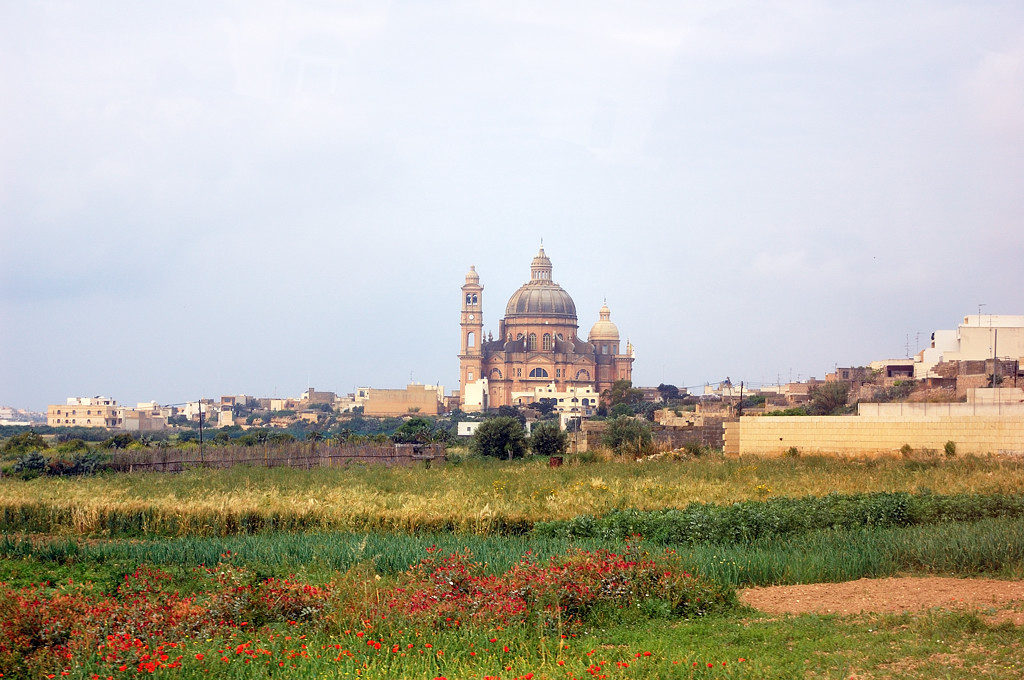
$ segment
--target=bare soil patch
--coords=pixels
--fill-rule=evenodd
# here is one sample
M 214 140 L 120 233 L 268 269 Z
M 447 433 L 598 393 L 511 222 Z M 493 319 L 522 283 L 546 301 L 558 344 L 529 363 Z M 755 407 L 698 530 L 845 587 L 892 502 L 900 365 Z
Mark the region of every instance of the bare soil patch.
M 899 578 L 861 579 L 849 582 L 751 588 L 740 592 L 741 601 L 754 608 L 769 613 L 819 613 L 854 614 L 867 612 L 888 613 L 910 612 L 935 608 L 981 611 L 986 620 L 995 623 L 1011 620 L 1015 625 L 1024 625 L 1024 581 L 1009 581 L 989 579 L 966 579 L 942 577 L 897 577 Z

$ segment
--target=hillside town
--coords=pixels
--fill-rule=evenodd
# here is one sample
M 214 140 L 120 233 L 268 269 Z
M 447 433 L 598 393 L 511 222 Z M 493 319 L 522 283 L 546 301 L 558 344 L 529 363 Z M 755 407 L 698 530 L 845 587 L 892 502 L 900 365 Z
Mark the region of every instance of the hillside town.
M 186 441 L 211 430 L 221 441 L 242 437 L 249 430 L 277 429 L 298 435 L 335 433 L 390 434 L 410 418 L 443 420 L 441 439 L 452 442 L 471 434 L 482 419 L 495 414 L 516 414 L 528 429 L 533 422 L 557 420 L 560 430 L 570 432 L 573 450 L 582 452 L 599 445 L 609 417 L 628 416 L 648 421 L 656 447 L 702 446 L 734 453 L 778 454 L 796 450 L 883 452 L 902 448 L 940 448 L 955 431 L 962 450 L 1015 450 L 1021 446 L 1016 426 L 998 420 L 1024 410 L 1024 373 L 1024 315 L 977 314 L 964 316 L 954 329 L 934 330 L 928 347 L 902 359 L 878 359 L 839 368 L 817 377 L 771 385 L 726 379 L 697 386 L 634 386 L 631 379 L 636 350 L 630 341 L 623 342 L 606 302 L 584 340 L 572 297 L 553 280 L 552 265 L 542 246 L 530 265 L 530 279 L 511 295 L 495 331 L 484 331 L 484 296 L 479 274 L 471 266 L 461 289 L 459 388 L 446 393 L 445 386 L 411 383 L 399 388 L 361 387 L 345 394 L 311 387 L 296 397 L 271 397 L 236 394 L 204 397 L 176 405 L 150 401 L 128 406 L 108 396 L 72 396 L 46 407 L 45 426 L 53 430 L 90 428 L 160 439 L 174 438 Z M 0 424 L 19 426 L 42 425 L 42 417 L 3 407 Z M 842 421 L 813 420 L 844 416 Z M 929 429 L 941 417 L 949 420 Z

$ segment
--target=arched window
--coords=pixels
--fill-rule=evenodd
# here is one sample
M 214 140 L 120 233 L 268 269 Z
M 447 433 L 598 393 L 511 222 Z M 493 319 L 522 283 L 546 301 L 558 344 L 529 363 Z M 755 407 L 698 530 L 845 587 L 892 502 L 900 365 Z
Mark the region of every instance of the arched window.
M 586 369 L 580 369 L 577 373 L 575 378 L 576 380 L 589 381 L 590 377 L 589 371 Z
M 545 333 L 542 340 L 542 344 L 543 350 L 547 351 L 551 350 L 553 346 L 552 342 L 552 338 L 550 334 Z
M 535 351 L 537 348 L 537 337 L 535 333 L 530 333 L 527 344 L 527 349 L 530 351 Z
M 472 303 L 472 295 L 467 293 L 466 298 L 466 304 L 468 305 Z
M 478 298 L 477 294 L 472 294 L 472 304 L 476 305 L 478 302 Z
M 493 368 L 490 373 L 490 377 L 494 380 L 498 380 L 502 379 L 502 374 L 499 368 Z
M 467 335 L 467 347 L 475 347 L 475 333 L 470 331 Z
M 582 406 L 587 407 L 590 405 L 589 402 L 590 400 L 587 398 L 583 398 L 581 404 L 582 402 Z
M 538 367 L 533 369 L 529 374 L 529 377 L 534 378 L 545 378 L 549 377 L 547 371 L 543 368 Z
M 559 341 L 563 341 L 564 339 L 564 337 L 562 333 L 557 333 L 557 335 L 556 336 Z
M 518 333 L 516 339 L 517 341 L 523 339 L 524 335 L 522 333 Z

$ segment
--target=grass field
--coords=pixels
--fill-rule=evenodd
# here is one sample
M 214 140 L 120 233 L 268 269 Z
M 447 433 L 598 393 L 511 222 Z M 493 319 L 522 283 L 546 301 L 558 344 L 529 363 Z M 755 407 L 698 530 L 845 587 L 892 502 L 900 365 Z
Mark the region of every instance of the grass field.
M 602 462 L 549 469 L 543 460 L 513 463 L 472 459 L 462 464 L 429 469 L 356 466 L 309 471 L 238 467 L 227 470 L 195 470 L 179 474 L 130 474 L 81 478 L 0 479 L 0 509 L 31 508 L 30 514 L 17 516 L 16 523 L 42 532 L 81 535 L 156 533 L 167 535 L 213 535 L 263 529 L 428 532 L 523 533 L 536 521 L 604 514 L 618 508 L 654 509 L 681 508 L 693 501 L 728 503 L 742 499 L 877 491 L 1007 493 L 1024 493 L 1024 463 L 998 458 L 965 457 L 949 461 L 888 459 L 849 461 L 817 457 L 794 459 L 655 461 L 633 464 Z
M 147 674 L 163 677 L 568 678 L 1022 677 L 1020 630 L 986 623 L 983 613 L 936 611 L 888 615 L 770 617 L 738 606 L 729 596 L 734 587 L 834 581 L 907 574 L 1024 578 L 1024 521 L 1015 518 L 806 532 L 778 538 L 652 546 L 638 540 L 543 538 L 500 530 L 622 509 L 682 508 L 693 501 L 727 503 L 747 499 L 888 491 L 943 494 L 1011 494 L 1024 492 L 1024 465 L 998 458 L 852 461 L 800 459 L 578 464 L 551 470 L 539 462 L 472 461 L 431 469 L 264 470 L 247 469 L 69 479 L 0 480 L 0 503 L 7 519 L 0 545 L 0 674 L 10 677 L 124 678 Z M 281 532 L 264 523 L 255 534 L 227 530 L 217 522 L 244 522 L 247 515 L 285 517 Z M 15 525 L 18 508 L 47 518 L 35 532 Z M 110 532 L 109 518 L 135 518 Z

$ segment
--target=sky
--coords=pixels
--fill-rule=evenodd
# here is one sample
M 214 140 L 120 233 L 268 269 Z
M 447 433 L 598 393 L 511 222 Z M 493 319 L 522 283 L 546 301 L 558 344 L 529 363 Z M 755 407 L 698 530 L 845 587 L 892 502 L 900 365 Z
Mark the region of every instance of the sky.
M 542 239 L 555 279 L 573 296 L 584 336 L 606 299 L 621 335 L 635 345 L 634 384 L 699 386 L 726 378 L 754 384 L 796 380 L 923 349 L 935 329 L 953 328 L 970 313 L 1024 314 L 1024 4 L 1017 0 L 680 2 L 458 2 L 316 1 L 75 2 L 21 0 L 0 4 L 0 404 L 40 411 L 71 396 L 109 396 L 126 405 L 152 400 L 165 404 L 229 394 L 296 397 L 309 386 L 345 394 L 358 386 L 401 387 L 411 380 L 457 390 L 461 286 L 471 264 L 481 276 L 485 330 L 495 331 L 508 298 L 525 280 Z

